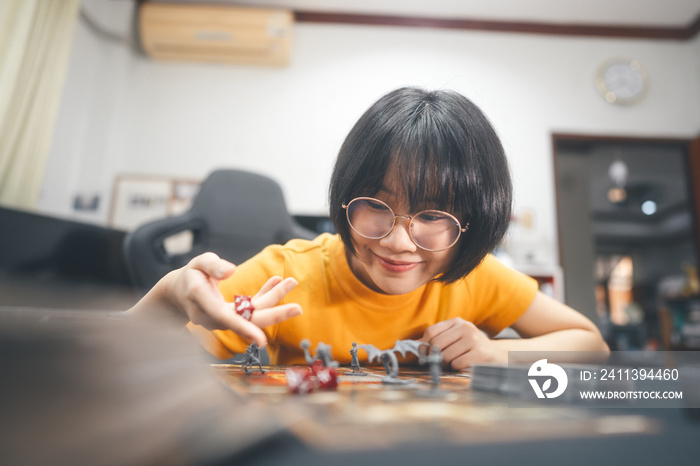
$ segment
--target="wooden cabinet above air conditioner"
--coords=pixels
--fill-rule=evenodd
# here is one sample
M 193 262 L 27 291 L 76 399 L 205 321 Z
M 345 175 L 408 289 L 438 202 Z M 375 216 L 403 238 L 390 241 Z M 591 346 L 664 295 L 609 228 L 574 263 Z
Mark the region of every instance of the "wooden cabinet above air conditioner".
M 153 59 L 168 60 L 263 65 L 284 65 L 289 64 L 292 29 L 294 20 L 292 11 L 277 9 L 262 9 L 233 6 L 195 5 L 156 3 L 143 3 L 139 10 L 139 30 L 141 43 L 145 53 Z

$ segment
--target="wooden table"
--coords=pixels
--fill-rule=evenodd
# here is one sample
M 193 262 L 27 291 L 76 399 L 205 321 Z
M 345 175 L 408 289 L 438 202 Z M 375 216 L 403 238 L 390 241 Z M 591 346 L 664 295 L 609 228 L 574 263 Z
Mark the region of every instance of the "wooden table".
M 462 372 L 444 372 L 436 391 L 432 385 L 430 375 L 422 368 L 401 368 L 399 377 L 409 383 L 402 385 L 389 385 L 382 383 L 385 373 L 382 367 L 363 368 L 369 374 L 364 377 L 345 375 L 352 371 L 348 366 L 339 368 L 339 386 L 333 390 L 316 390 L 309 394 L 291 394 L 287 384 L 284 366 L 267 366 L 263 375 L 257 370 L 248 376 L 238 365 L 214 364 L 212 368 L 217 376 L 238 396 L 250 403 L 255 403 L 270 409 L 283 419 L 289 430 L 309 447 L 327 451 L 351 451 L 396 448 L 406 445 L 433 447 L 439 445 L 495 444 L 519 441 L 608 436 L 618 434 L 651 435 L 661 429 L 655 420 L 623 413 L 603 416 L 594 411 L 561 406 L 544 409 L 540 407 L 509 407 L 507 399 L 499 394 L 470 390 L 470 374 Z

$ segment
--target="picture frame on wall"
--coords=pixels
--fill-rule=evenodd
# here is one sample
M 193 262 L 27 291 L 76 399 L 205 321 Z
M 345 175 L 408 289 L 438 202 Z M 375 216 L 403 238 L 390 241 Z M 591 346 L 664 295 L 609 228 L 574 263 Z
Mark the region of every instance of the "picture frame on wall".
M 117 175 L 114 183 L 109 220 L 109 224 L 112 228 L 130 231 L 147 222 L 158 219 L 183 213 L 189 208 L 200 187 L 201 180 L 184 178 L 135 174 Z

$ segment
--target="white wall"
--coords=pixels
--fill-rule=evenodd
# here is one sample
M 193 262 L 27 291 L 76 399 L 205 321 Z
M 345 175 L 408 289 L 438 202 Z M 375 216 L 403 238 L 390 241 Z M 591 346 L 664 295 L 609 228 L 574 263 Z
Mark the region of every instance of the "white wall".
M 539 260 L 549 264 L 558 263 L 551 133 L 556 132 L 634 136 L 695 137 L 700 133 L 700 38 L 685 42 L 564 37 L 412 28 L 297 23 L 291 65 L 286 69 L 155 62 L 129 52 L 126 47 L 101 40 L 81 23 L 76 33 L 75 46 L 40 209 L 61 216 L 75 216 L 71 200 L 76 193 L 99 193 L 103 201 L 98 212 L 80 215 L 81 220 L 106 223 L 113 180 L 121 172 L 203 177 L 216 166 L 240 167 L 265 173 L 281 182 L 291 211 L 298 214 L 325 214 L 326 189 L 336 152 L 354 121 L 380 95 L 401 85 L 453 88 L 479 104 L 498 129 L 510 158 L 515 181 L 516 209 L 534 212 L 535 225 L 529 236 L 545 247 Z M 616 56 L 638 58 L 650 74 L 651 88 L 644 102 L 624 109 L 605 103 L 594 87 L 594 73 L 601 62 Z M 131 2 L 84 1 L 99 22 L 123 30 L 128 26 Z

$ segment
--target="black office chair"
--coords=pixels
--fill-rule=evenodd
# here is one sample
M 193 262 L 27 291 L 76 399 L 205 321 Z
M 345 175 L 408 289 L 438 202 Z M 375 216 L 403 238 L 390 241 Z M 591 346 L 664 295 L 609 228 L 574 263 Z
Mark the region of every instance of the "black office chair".
M 282 244 L 293 238 L 312 239 L 318 234 L 299 225 L 288 212 L 282 191 L 277 182 L 265 176 L 241 170 L 221 169 L 212 172 L 203 183 L 190 209 L 184 214 L 157 220 L 140 226 L 125 237 L 124 245 L 125 261 L 134 285 L 144 291 L 149 289 L 168 272 L 184 265 L 193 257 L 207 251 L 215 252 L 221 257 L 238 264 L 251 257 L 270 244 Z M 188 231 L 192 234 L 192 246 L 190 250 L 169 254 L 164 243 L 169 238 Z

